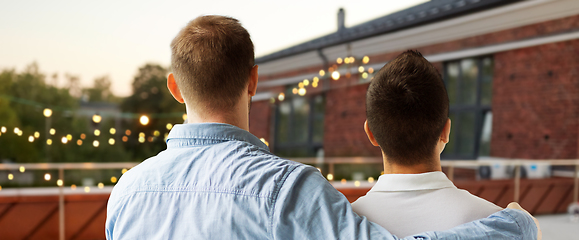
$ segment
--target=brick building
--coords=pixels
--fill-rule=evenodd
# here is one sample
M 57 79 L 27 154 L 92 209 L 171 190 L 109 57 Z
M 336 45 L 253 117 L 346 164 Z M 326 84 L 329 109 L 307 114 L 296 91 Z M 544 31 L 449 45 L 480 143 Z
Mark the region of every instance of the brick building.
M 340 9 L 337 32 L 255 59 L 261 72 L 257 95 L 253 101 L 250 118 L 250 129 L 252 133 L 267 140 L 274 153 L 288 157 L 315 157 L 380 156 L 380 151 L 369 143 L 363 130 L 365 118 L 365 93 L 373 74 L 387 62 L 406 49 L 417 49 L 440 70 L 445 80 L 450 100 L 450 116 L 453 122 L 450 142 L 443 154 L 443 159 L 475 159 L 486 156 L 504 158 L 543 159 L 577 159 L 579 154 L 579 6 L 576 0 L 531 0 L 527 1 L 497 0 L 434 0 L 348 28 L 344 27 L 344 12 Z

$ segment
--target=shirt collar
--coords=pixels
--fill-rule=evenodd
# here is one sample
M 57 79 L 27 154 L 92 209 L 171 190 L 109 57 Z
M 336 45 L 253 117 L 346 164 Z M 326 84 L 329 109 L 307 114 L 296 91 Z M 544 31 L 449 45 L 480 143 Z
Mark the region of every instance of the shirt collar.
M 205 145 L 210 142 L 239 141 L 247 142 L 269 152 L 268 146 L 255 136 L 247 131 L 229 124 L 219 123 L 197 123 L 193 124 L 177 124 L 173 126 L 167 138 L 167 148 L 201 145 Z
M 431 172 L 419 174 L 385 174 L 381 175 L 374 186 L 370 191 L 408 191 L 429 190 L 433 190 L 445 188 L 456 188 L 452 182 L 447 178 L 445 174 L 439 171 L 434 171 L 436 172 Z

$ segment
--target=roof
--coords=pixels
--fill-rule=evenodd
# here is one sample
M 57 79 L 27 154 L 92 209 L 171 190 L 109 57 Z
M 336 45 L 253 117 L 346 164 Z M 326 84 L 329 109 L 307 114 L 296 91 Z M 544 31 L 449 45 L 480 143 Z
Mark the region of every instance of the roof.
M 258 58 L 256 59 L 256 63 L 262 63 L 310 51 L 324 48 L 349 42 L 374 36 L 380 35 L 435 22 L 464 15 L 521 1 L 522 0 L 433 0 L 428 2 L 400 11 L 345 29 L 281 50 Z

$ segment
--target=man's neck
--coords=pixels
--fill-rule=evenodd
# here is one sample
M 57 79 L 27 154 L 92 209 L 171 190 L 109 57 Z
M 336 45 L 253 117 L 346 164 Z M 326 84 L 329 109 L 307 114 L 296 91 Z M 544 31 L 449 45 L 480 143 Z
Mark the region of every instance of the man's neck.
M 440 161 L 440 157 L 438 156 L 432 160 L 427 163 L 425 163 L 409 166 L 402 165 L 393 163 L 389 161 L 385 155 L 383 155 L 384 171 L 385 174 L 417 174 L 438 171 L 442 171 Z
M 229 110 L 221 110 L 213 108 L 209 105 L 204 105 L 198 106 L 192 105 L 185 103 L 187 111 L 187 123 L 223 123 L 232 125 L 240 128 L 245 130 L 249 132 L 249 114 L 251 97 L 247 94 L 243 94 L 233 107 Z
M 187 107 L 187 123 L 223 123 L 232 125 L 238 127 L 247 131 L 249 131 L 249 122 L 248 117 L 247 110 L 243 111 L 243 109 L 229 112 L 226 113 L 208 110 L 204 110 L 202 115 L 196 113 L 198 112 Z

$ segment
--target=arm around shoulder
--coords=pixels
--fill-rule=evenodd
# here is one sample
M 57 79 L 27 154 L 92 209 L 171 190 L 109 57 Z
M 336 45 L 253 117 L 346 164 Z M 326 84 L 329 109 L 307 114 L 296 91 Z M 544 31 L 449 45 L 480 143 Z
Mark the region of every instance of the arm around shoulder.
M 292 171 L 281 183 L 276 195 L 273 199 L 273 209 L 271 215 L 271 232 L 273 239 L 385 239 L 392 240 L 399 239 L 383 228 L 354 213 L 348 200 L 339 192 L 313 167 L 300 166 Z M 474 240 L 517 239 L 537 239 L 537 228 L 531 216 L 519 210 L 505 209 L 486 218 L 467 223 L 446 231 L 430 232 L 409 236 L 403 239 L 470 239 Z
M 509 209 L 504 209 L 485 218 L 461 225 L 446 231 L 434 232 L 428 232 L 424 234 L 432 239 L 453 239 L 492 240 L 504 239 L 507 240 L 518 239 L 522 240 L 533 239 L 540 239 L 540 235 L 538 233 L 538 228 L 532 218 L 529 214 L 519 210 Z
M 315 168 L 306 166 L 299 166 L 291 172 L 281 184 L 277 194 L 274 198 L 274 207 L 272 213 L 272 238 L 277 239 L 384 239 L 393 240 L 398 239 L 383 228 L 354 213 L 346 197 L 334 188 Z

